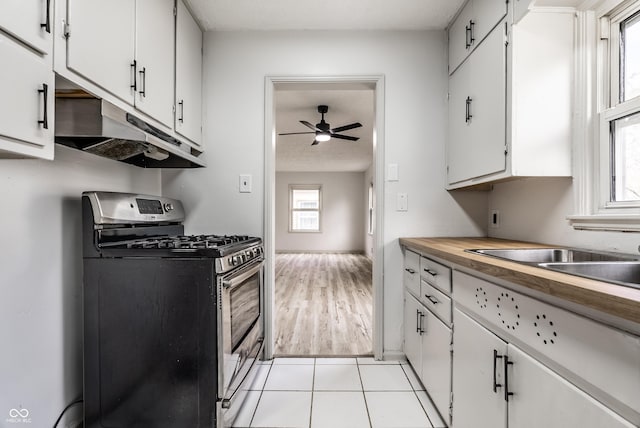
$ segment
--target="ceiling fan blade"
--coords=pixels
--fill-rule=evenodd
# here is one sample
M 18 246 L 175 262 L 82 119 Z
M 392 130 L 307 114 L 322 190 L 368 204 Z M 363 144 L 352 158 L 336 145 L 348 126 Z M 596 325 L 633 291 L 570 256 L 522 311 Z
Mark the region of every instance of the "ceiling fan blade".
M 335 138 L 352 141 L 357 141 L 360 139 L 357 137 L 355 137 L 337 134 L 333 134 L 332 133 L 331 138 Z
M 292 135 L 309 134 L 315 134 L 315 132 L 294 132 L 290 133 L 283 133 L 277 134 L 281 136 L 284 135 Z
M 347 125 L 346 125 L 332 129 L 331 132 L 332 134 L 335 133 L 344 131 L 356 128 L 362 127 L 362 124 L 358 122 L 357 122 Z
M 315 131 L 318 131 L 322 132 L 322 130 L 317 128 L 316 126 L 306 121 L 302 120 L 299 122 L 311 129 Z
M 319 141 L 314 139 L 314 140 L 311 145 L 313 146 L 314 145 L 318 145 L 319 143 Z

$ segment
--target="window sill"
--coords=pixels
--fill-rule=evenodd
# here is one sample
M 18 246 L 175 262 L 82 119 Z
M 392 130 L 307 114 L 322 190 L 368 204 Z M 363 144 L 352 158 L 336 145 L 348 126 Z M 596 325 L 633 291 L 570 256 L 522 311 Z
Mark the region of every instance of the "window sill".
M 568 216 L 567 218 L 574 229 L 581 230 L 619 231 L 620 232 L 640 232 L 640 215 L 610 215 L 578 215 Z

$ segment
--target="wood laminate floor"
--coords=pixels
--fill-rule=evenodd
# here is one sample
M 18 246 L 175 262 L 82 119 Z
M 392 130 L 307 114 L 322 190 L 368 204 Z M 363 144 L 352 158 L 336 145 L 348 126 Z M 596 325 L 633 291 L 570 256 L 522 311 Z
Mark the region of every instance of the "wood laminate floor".
M 276 329 L 275 354 L 279 356 L 341 356 L 368 355 L 372 353 L 372 264 L 368 258 L 359 254 L 319 254 L 288 253 L 276 255 L 275 278 Z

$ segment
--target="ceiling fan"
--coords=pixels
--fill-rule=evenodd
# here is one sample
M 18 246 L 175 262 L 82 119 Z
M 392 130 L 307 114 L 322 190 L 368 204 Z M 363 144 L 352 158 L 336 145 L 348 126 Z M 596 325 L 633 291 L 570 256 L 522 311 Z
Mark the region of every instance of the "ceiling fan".
M 328 106 L 324 105 L 319 105 L 317 109 L 322 116 L 321 121 L 315 125 L 303 120 L 299 120 L 302 124 L 313 130 L 312 132 L 303 132 L 281 133 L 277 135 L 290 135 L 311 134 L 315 134 L 315 139 L 311 145 L 316 145 L 320 142 L 328 141 L 332 138 L 341 139 L 351 141 L 356 141 L 360 138 L 339 134 L 340 132 L 356 128 L 362 127 L 361 123 L 357 122 L 331 129 L 330 124 L 325 121 L 324 116 L 328 111 Z

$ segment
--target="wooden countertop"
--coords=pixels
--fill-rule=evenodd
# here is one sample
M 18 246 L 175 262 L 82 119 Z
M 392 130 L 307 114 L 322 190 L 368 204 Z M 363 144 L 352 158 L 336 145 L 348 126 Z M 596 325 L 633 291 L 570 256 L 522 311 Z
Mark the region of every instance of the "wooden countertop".
M 466 252 L 467 249 L 534 248 L 539 247 L 546 248 L 558 246 L 526 242 L 487 238 L 400 238 L 400 244 L 421 253 L 434 256 L 461 266 L 553 296 L 564 300 L 582 305 L 636 323 L 640 323 L 640 289 L 632 288 L 548 270 L 524 264 L 503 260 L 488 256 Z

